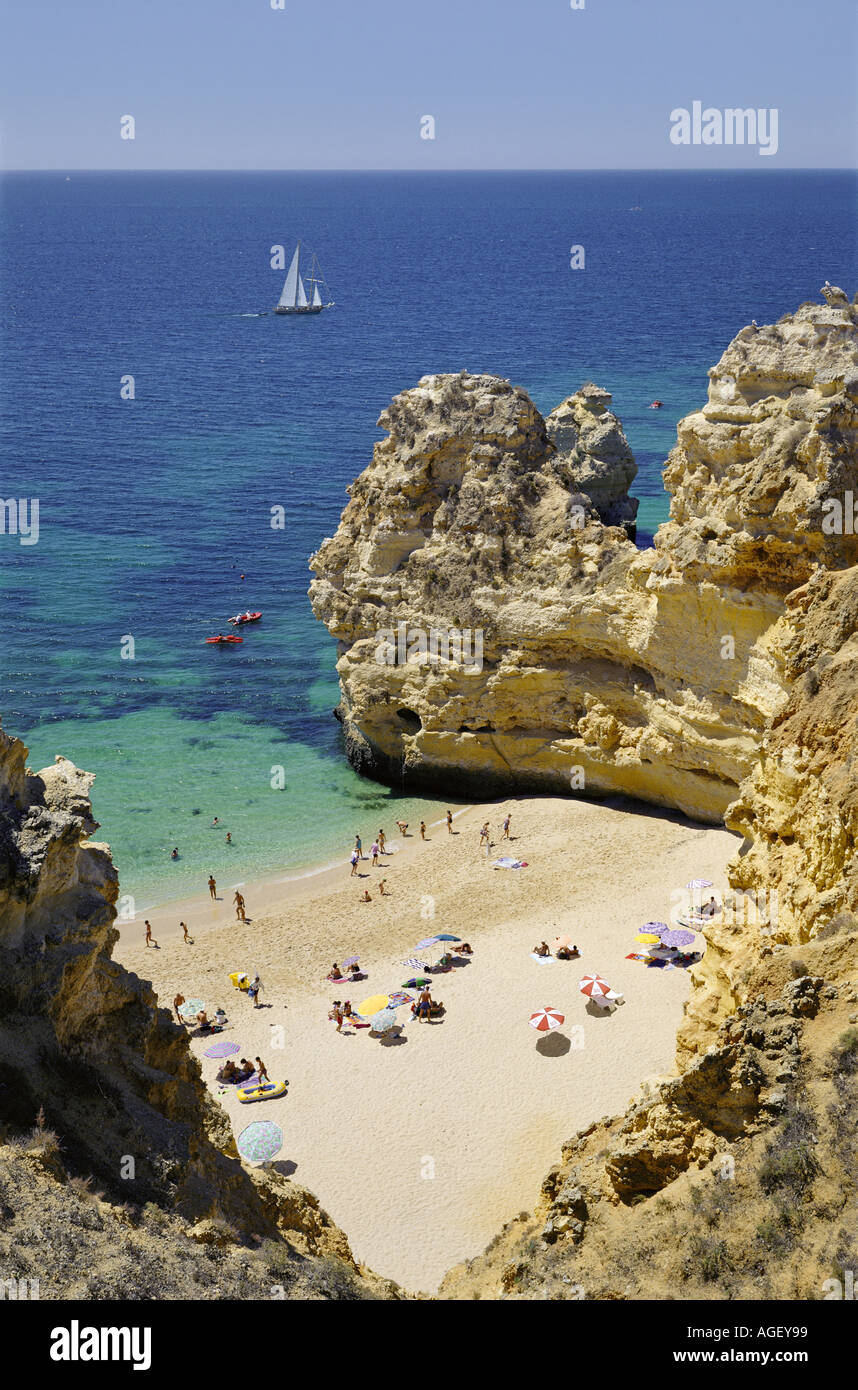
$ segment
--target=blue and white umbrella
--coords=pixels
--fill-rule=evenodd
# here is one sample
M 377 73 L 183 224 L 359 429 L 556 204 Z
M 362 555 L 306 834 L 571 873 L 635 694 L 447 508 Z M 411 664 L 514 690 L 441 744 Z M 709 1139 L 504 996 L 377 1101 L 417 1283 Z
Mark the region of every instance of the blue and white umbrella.
M 255 1164 L 260 1164 L 270 1160 L 280 1151 L 283 1143 L 283 1133 L 279 1126 L 269 1121 L 255 1121 L 248 1125 L 239 1135 L 236 1142 L 239 1153 L 248 1161 Z
M 389 1031 L 398 1025 L 398 1019 L 395 1009 L 389 1007 L 382 1010 L 371 1018 L 372 1030 L 379 1033 L 384 1033 Z
M 416 945 L 414 949 L 417 950 L 427 949 L 438 942 L 441 938 L 436 935 L 424 939 Z

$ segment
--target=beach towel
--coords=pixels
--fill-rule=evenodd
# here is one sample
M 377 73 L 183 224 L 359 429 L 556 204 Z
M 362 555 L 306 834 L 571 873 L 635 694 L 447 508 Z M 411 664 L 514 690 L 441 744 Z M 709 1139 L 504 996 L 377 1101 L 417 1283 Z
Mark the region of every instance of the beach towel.
M 553 963 L 553 956 L 541 956 L 534 953 L 530 953 L 532 959 L 541 964 Z
M 651 956 L 641 953 L 630 953 L 624 958 L 628 959 L 643 962 L 651 960 Z
M 507 856 L 503 856 L 494 861 L 493 868 L 501 868 L 518 869 L 528 866 L 527 861 L 523 861 Z

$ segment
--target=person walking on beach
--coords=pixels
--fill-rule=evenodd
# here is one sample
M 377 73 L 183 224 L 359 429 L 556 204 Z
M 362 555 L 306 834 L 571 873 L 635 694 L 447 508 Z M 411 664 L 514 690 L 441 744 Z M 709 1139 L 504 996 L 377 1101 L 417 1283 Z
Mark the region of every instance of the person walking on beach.
M 351 856 L 351 872 L 350 876 L 355 876 L 357 873 L 358 865 L 360 856 L 357 849 L 353 849 Z
M 152 935 L 152 928 L 149 921 L 145 920 L 144 924 L 146 929 L 145 942 L 146 947 L 151 945 L 158 949 L 158 944 Z
M 380 828 L 378 834 L 377 841 L 380 853 L 384 855 L 385 851 L 386 838 L 383 829 Z
M 426 830 L 425 821 L 421 820 L 420 825 L 420 830 L 421 840 L 425 841 L 426 837 Z
M 371 847 L 371 859 L 372 867 L 374 868 L 378 867 L 379 847 L 378 843 L 375 841 Z
M 243 923 L 246 923 L 245 904 L 245 900 L 237 889 L 234 896 L 234 902 L 236 910 L 236 918 Z
M 342 1032 L 343 1014 L 341 1006 L 341 1001 L 333 1001 L 332 1009 L 329 1014 L 329 1018 L 336 1021 L 337 1026 L 335 1031 Z
M 446 813 L 446 819 L 448 834 L 452 834 L 452 823 L 453 819 L 452 812 L 448 809 Z
M 488 846 L 490 833 L 489 823 L 488 821 L 483 824 L 480 834 L 480 838 L 479 847 L 482 848 L 484 841 Z
M 208 885 L 211 899 L 215 900 L 217 896 L 216 881 L 214 877 L 210 875 L 208 881 Z
M 263 1083 L 271 1084 L 271 1080 L 264 1062 L 257 1056 L 255 1060 L 260 1087 Z
M 258 1009 L 260 1007 L 259 1000 L 259 995 L 263 987 L 262 983 L 258 974 L 257 974 L 249 987 L 247 992 L 249 997 L 253 999 L 254 1008 Z
M 178 1023 L 182 1023 L 183 1021 L 180 1010 L 181 1005 L 185 1003 L 185 995 L 179 993 L 174 997 L 173 1006 Z
M 509 839 L 510 837 L 509 833 L 511 821 L 511 816 L 508 812 L 503 822 L 503 839 Z
M 383 878 L 379 882 L 379 891 L 382 896 L 389 895 L 386 890 L 385 885 L 387 880 Z
M 355 844 L 354 848 L 357 854 L 358 858 L 362 858 L 362 842 L 361 838 L 358 833 L 355 838 Z
M 193 944 L 193 939 L 189 936 L 189 932 L 186 922 L 180 922 L 180 926 L 183 932 L 183 942 L 190 944 Z

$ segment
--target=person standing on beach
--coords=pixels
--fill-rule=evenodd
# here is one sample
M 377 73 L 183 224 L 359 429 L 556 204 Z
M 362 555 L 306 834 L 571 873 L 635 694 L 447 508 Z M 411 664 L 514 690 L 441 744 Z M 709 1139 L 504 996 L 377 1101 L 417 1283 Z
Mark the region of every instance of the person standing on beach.
M 351 857 L 351 872 L 350 876 L 355 876 L 357 872 L 360 855 L 356 847 L 352 852 Z
M 216 881 L 213 876 L 209 875 L 208 884 L 211 899 L 215 900 L 217 896 Z
M 371 855 L 372 867 L 374 868 L 378 867 L 379 847 L 378 843 L 375 841 L 371 847 Z
M 254 1008 L 260 1008 L 259 995 L 263 987 L 262 983 L 258 974 L 257 974 L 248 989 L 248 994 L 253 998 Z
M 244 923 L 246 922 L 245 907 L 245 900 L 237 889 L 234 896 L 234 902 L 236 910 L 236 919 Z
M 355 838 L 355 845 L 354 847 L 357 854 L 358 858 L 362 858 L 362 842 L 361 838 L 358 833 Z
M 152 929 L 149 921 L 145 920 L 144 924 L 146 929 L 145 942 L 146 947 L 151 945 L 158 949 L 158 944 L 152 935 Z
M 383 877 L 379 882 L 379 891 L 382 896 L 387 895 L 385 885 L 386 881 Z
M 272 1084 L 266 1066 L 258 1056 L 255 1059 L 256 1067 L 260 1086 L 265 1083 Z
M 511 814 L 508 813 L 503 822 L 503 839 L 509 839 L 510 837 L 509 833 L 511 821 Z
M 484 841 L 488 846 L 490 833 L 489 823 L 488 821 L 483 824 L 480 834 L 480 838 L 479 847 L 482 848 Z
M 446 820 L 448 832 L 450 834 L 452 834 L 452 821 L 453 819 L 452 812 L 448 809 L 446 813 Z
M 173 1006 L 178 1023 L 182 1023 L 183 1021 L 180 1011 L 180 1007 L 185 1001 L 185 996 L 178 992 L 173 1001 Z
M 421 839 L 425 841 L 426 835 L 426 830 L 425 821 L 421 820 L 420 825 L 420 831 Z
M 180 926 L 183 932 L 183 941 L 189 944 L 193 944 L 192 938 L 190 938 L 188 928 L 186 922 L 180 922 Z
M 385 848 L 386 838 L 383 829 L 380 828 L 378 834 L 377 841 L 381 855 L 385 853 Z

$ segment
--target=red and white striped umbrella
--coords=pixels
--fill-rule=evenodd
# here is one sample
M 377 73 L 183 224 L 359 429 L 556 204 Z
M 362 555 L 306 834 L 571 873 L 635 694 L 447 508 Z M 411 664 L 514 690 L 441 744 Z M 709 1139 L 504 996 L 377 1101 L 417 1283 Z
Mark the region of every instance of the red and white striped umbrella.
M 530 1026 L 539 1031 L 548 1032 L 562 1025 L 566 1017 L 555 1009 L 546 1007 L 533 1014 L 529 1020 Z
M 583 977 L 579 982 L 579 990 L 590 998 L 597 997 L 595 998 L 604 997 L 611 993 L 611 988 L 608 983 L 598 976 L 593 975 Z

